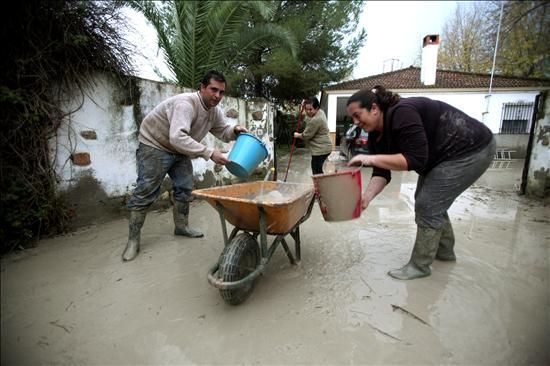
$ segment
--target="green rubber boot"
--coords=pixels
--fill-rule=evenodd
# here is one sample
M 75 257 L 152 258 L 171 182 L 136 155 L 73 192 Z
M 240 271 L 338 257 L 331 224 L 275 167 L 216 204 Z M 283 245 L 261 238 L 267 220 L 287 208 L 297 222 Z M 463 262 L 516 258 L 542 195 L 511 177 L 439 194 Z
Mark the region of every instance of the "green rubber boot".
M 145 220 L 146 215 L 146 211 L 142 210 L 142 211 L 130 210 L 129 227 L 129 238 L 125 249 L 122 255 L 122 261 L 131 261 L 136 257 L 139 252 L 140 248 L 140 231 L 142 227 Z
M 198 238 L 204 236 L 202 232 L 192 229 L 188 227 L 189 206 L 189 202 L 184 202 L 174 201 L 173 212 L 174 222 L 175 226 L 174 235 L 179 235 L 188 237 L 193 238 Z
M 436 254 L 436 259 L 443 261 L 456 261 L 456 257 L 454 251 L 455 238 L 452 226 L 448 216 L 446 216 L 444 223 L 442 227 L 442 232 L 438 248 Z
M 409 280 L 429 276 L 431 273 L 430 264 L 433 262 L 441 235 L 441 230 L 430 229 L 430 228 L 417 227 L 417 233 L 414 248 L 409 262 L 402 268 L 389 271 L 388 275 L 394 278 L 402 280 Z

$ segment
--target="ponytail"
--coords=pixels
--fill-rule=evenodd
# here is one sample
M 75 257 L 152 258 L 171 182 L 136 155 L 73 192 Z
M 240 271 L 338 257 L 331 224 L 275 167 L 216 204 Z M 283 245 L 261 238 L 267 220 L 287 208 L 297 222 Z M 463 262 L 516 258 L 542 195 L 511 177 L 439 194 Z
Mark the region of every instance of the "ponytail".
M 377 85 L 371 90 L 365 89 L 359 91 L 355 93 L 349 98 L 347 102 L 347 106 L 354 102 L 359 102 L 361 108 L 365 108 L 370 111 L 373 103 L 376 103 L 383 112 L 384 112 L 390 107 L 398 103 L 400 99 L 399 95 L 386 90 L 383 86 Z

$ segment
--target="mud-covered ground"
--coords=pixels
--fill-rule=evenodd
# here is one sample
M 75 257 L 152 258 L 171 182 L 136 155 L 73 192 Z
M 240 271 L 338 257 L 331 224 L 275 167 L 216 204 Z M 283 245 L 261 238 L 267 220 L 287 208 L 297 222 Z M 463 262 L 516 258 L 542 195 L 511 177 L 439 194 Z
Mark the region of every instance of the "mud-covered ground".
M 127 219 L 120 219 L 40 242 L 36 248 L 5 256 L 1 262 L 1 365 L 70 364 L 102 365 L 115 364 L 263 364 L 267 365 L 428 364 L 491 365 L 549 364 L 550 307 L 549 262 L 550 222 L 549 209 L 539 201 L 516 195 L 521 175 L 522 161 L 495 165 L 455 202 L 450 211 L 456 238 L 457 263 L 434 262 L 431 277 L 409 281 L 394 280 L 385 273 L 404 264 L 409 258 L 415 234 L 413 203 L 416 173 L 394 173 L 392 182 L 357 220 L 335 223 L 325 222 L 316 203 L 311 216 L 300 226 L 302 262 L 291 266 L 282 248 L 277 249 L 249 299 L 239 306 L 228 306 L 206 279 L 207 270 L 217 261 L 224 243 L 218 214 L 207 202 L 193 201 L 190 222 L 205 233 L 204 239 L 174 238 L 171 211 L 150 212 L 142 231 L 142 251 L 135 261 L 123 264 L 120 257 L 127 238 Z M 294 154 L 287 182 L 311 182 L 308 153 L 299 148 Z M 288 160 L 279 161 L 279 179 L 284 178 Z M 363 168 L 363 183 L 367 181 L 371 170 Z M 293 239 L 287 239 L 292 249 Z

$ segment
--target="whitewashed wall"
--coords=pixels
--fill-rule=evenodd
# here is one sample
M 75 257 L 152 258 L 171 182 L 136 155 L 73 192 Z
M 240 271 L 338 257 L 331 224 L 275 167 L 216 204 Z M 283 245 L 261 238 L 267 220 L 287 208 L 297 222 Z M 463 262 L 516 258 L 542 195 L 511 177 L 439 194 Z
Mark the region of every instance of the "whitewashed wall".
M 487 108 L 486 95 L 488 94 L 484 92 L 462 92 L 458 91 L 446 92 L 431 92 L 427 91 L 417 92 L 403 92 L 394 90 L 403 97 L 422 96 L 445 102 L 463 111 L 472 117 L 484 122 L 490 128 L 493 133 L 499 133 L 501 120 L 502 104 L 516 102 L 534 102 L 538 91 L 494 91 L 491 97 Z M 336 93 L 330 92 L 328 99 L 328 110 L 327 116 L 330 132 L 336 132 L 337 108 L 337 98 L 342 97 L 347 98 L 353 94 L 348 92 Z M 483 114 L 487 109 L 489 113 Z
M 58 187 L 60 191 L 67 191 L 76 186 L 83 179 L 94 180 L 107 197 L 113 197 L 127 195 L 133 190 L 137 176 L 135 154 L 138 144 L 138 126 L 142 118 L 160 102 L 166 98 L 178 93 L 194 91 L 189 89 L 183 90 L 171 84 L 139 79 L 137 83 L 140 90 L 138 115 L 135 111 L 135 105 L 128 103 L 127 91 L 121 90 L 108 75 L 97 75 L 94 85 L 82 95 L 76 93 L 68 98 L 68 102 L 63 107 L 64 111 L 78 110 L 63 121 L 56 136 L 50 141 L 52 159 L 59 178 Z M 229 124 L 241 124 L 257 134 L 266 144 L 270 153 L 268 159 L 260 166 L 265 168 L 271 164 L 273 147 L 269 137 L 272 136 L 273 114 L 273 107 L 264 101 L 246 101 L 225 96 L 220 105 L 225 112 L 232 108 L 239 113 L 237 118 L 226 117 Z M 217 181 L 234 178 L 225 168 L 220 169 L 212 162 L 193 158 L 194 177 L 197 182 L 203 181 L 206 175 L 214 176 Z M 234 142 L 224 144 L 209 133 L 202 142 L 208 146 L 215 147 L 223 152 L 229 152 Z M 78 165 L 72 158 L 79 154 L 89 154 L 90 164 Z M 252 113 L 261 111 L 261 120 L 252 119 Z M 97 138 L 88 138 L 91 133 Z

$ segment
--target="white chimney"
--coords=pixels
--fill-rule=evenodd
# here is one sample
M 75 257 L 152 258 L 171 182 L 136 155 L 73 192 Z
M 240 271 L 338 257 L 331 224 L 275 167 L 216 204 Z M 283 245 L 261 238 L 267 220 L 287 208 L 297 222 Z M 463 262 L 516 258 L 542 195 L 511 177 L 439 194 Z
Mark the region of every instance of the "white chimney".
M 436 79 L 437 60 L 438 52 L 440 41 L 439 35 L 428 35 L 423 38 L 422 59 L 421 72 L 420 79 L 423 85 L 435 85 Z

